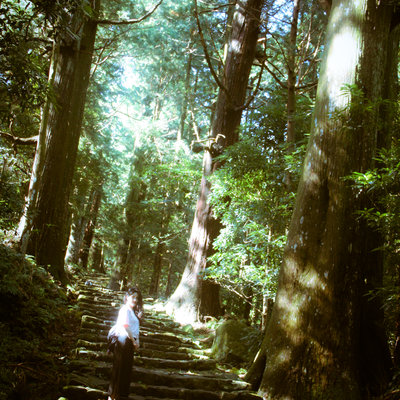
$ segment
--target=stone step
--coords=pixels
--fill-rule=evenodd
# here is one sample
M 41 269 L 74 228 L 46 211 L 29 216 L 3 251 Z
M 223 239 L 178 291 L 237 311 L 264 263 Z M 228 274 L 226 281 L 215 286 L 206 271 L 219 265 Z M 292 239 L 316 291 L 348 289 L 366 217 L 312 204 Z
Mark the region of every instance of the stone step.
M 146 353 L 142 351 L 135 356 L 135 364 L 147 368 L 170 369 L 185 371 L 193 370 L 194 371 L 202 371 L 216 369 L 216 361 L 211 359 L 202 359 L 182 358 L 181 356 L 174 358 L 168 358 L 168 353 L 163 353 L 161 354 L 163 358 L 156 358 L 154 353 L 147 352 L 147 358 L 144 354 Z M 113 354 L 103 351 L 95 351 L 84 348 L 75 348 L 75 354 L 82 360 L 94 360 L 112 363 Z
M 250 390 L 250 384 L 240 380 L 235 376 L 228 377 L 231 375 L 214 371 L 208 374 L 201 371 L 194 373 L 185 373 L 180 371 L 174 370 L 148 369 L 138 366 L 135 363 L 132 369 L 132 382 L 140 382 L 147 385 L 151 385 L 157 382 L 157 385 L 173 387 L 184 387 L 190 389 L 205 389 L 223 391 Z M 73 360 L 71 363 L 75 371 L 79 371 L 79 374 L 91 376 L 107 378 L 110 374 L 111 366 L 110 362 L 98 361 Z
M 163 334 L 170 337 L 172 341 L 172 337 L 182 338 L 182 343 L 186 343 L 188 344 L 192 342 L 188 339 L 184 339 L 184 333 L 180 330 L 170 328 L 166 326 L 153 324 L 148 322 L 144 322 L 140 328 L 143 332 L 154 333 L 161 335 Z M 99 335 L 103 335 L 107 336 L 107 334 L 112 324 L 107 325 L 105 324 L 99 325 L 101 324 L 90 322 L 83 322 L 81 325 L 81 330 L 89 331 L 98 332 Z
M 146 337 L 144 332 L 139 335 L 140 341 L 140 348 L 143 350 L 149 350 L 170 352 L 177 353 L 191 354 L 198 357 L 207 354 L 211 351 L 208 349 L 200 349 L 194 345 L 182 343 L 182 344 L 166 341 L 156 341 L 151 338 Z M 79 339 L 82 344 L 78 347 L 87 347 L 82 343 L 87 342 L 92 343 L 91 349 L 94 349 L 100 346 L 106 349 L 107 345 L 107 337 L 105 332 L 101 335 L 97 336 L 96 332 L 84 330 L 80 332 Z
M 170 351 L 141 348 L 139 351 L 139 356 L 151 358 L 171 360 L 188 360 L 207 359 L 207 356 L 202 354 L 198 354 L 186 352 L 176 352 Z M 74 352 L 76 355 L 83 354 L 90 354 L 90 352 L 96 352 L 98 351 L 91 350 L 90 346 L 86 345 L 85 347 L 77 347 Z M 94 358 L 97 356 L 93 356 Z
M 165 400 L 170 399 L 197 400 L 255 400 L 260 398 L 248 391 L 244 390 L 224 392 L 207 390 L 207 388 L 199 389 L 193 389 L 165 386 L 153 384 L 154 385 L 147 385 L 142 383 L 132 382 L 130 388 L 130 394 L 129 399 L 133 400 L 146 399 L 161 399 Z M 98 399 L 102 396 L 107 396 L 107 390 L 109 382 L 106 380 L 80 375 L 71 376 L 70 384 L 64 388 L 64 393 L 69 394 L 70 400 L 91 399 Z M 88 397 L 83 397 L 85 395 Z
M 159 311 L 158 306 L 148 299 L 145 305 L 145 317 L 141 323 L 140 332 L 141 349 L 135 356 L 132 372 L 131 394 L 128 399 L 135 400 L 251 400 L 261 399 L 250 391 L 250 385 L 236 376 L 219 370 L 215 360 L 209 359 L 209 350 L 199 341 L 194 341 L 180 326 L 164 313 Z M 76 358 L 70 361 L 70 383 L 63 389 L 63 395 L 70 400 L 103 400 L 107 398 L 107 391 L 112 365 L 112 354 L 107 354 L 107 333 L 115 321 L 123 301 L 124 292 L 107 290 L 108 277 L 99 274 L 86 276 L 87 284 L 82 284 L 79 289 L 78 304 L 82 314 L 81 327 L 74 354 Z
M 84 386 L 76 385 L 64 386 L 63 390 L 64 396 L 68 398 L 68 400 L 103 400 L 107 399 L 108 395 L 106 391 L 88 387 L 83 385 Z M 130 394 L 127 400 L 159 400 L 161 399 L 150 396 L 145 397 L 137 395 Z M 161 400 L 175 400 L 173 399 L 168 399 L 164 398 Z
M 154 315 L 150 314 L 145 314 L 145 318 L 141 322 L 142 326 L 147 324 L 152 325 L 158 325 L 171 327 L 179 331 L 183 334 L 188 334 L 184 330 L 180 329 L 180 325 L 172 321 L 166 317 L 164 318 L 158 317 L 155 313 Z M 82 317 L 85 321 L 96 322 L 100 324 L 112 324 L 115 322 L 115 318 L 107 318 L 103 315 L 94 315 L 91 313 L 83 313 Z M 113 314 L 118 312 L 119 309 L 113 309 L 112 312 Z M 96 311 L 97 309 L 95 306 L 94 308 Z
M 193 347 L 200 347 L 185 336 L 185 331 L 177 331 L 176 328 L 174 333 L 165 330 L 166 325 L 157 324 L 144 320 L 141 325 L 141 330 L 145 332 L 148 337 L 152 336 L 151 337 L 155 340 L 168 341 L 166 342 L 177 343 Z M 81 328 L 95 329 L 95 330 L 108 332 L 109 328 L 113 325 L 115 321 L 101 319 L 96 316 L 88 315 L 87 314 L 82 316 L 81 323 Z M 160 327 L 161 327 L 161 332 L 157 332 Z
M 210 349 L 203 349 L 194 343 L 180 343 L 173 341 L 158 339 L 147 335 L 147 332 L 142 331 L 139 336 L 141 348 L 149 350 L 172 352 L 191 354 L 198 356 L 204 355 L 210 351 Z M 108 330 L 99 331 L 94 329 L 84 328 L 80 330 L 79 337 L 80 344 L 78 347 L 89 345 L 92 350 L 101 347 L 107 347 L 107 336 Z M 87 344 L 91 342 L 91 345 Z
M 119 310 L 123 303 L 110 300 L 105 302 L 94 301 L 92 302 L 85 300 L 84 302 L 83 300 L 78 302 L 78 306 L 84 310 L 88 310 L 98 315 L 100 319 L 111 319 L 107 316 L 112 315 Z M 157 323 L 166 324 L 178 328 L 180 327 L 180 324 L 171 320 L 168 316 L 155 311 L 145 306 L 144 309 L 144 321 L 149 320 L 157 321 Z

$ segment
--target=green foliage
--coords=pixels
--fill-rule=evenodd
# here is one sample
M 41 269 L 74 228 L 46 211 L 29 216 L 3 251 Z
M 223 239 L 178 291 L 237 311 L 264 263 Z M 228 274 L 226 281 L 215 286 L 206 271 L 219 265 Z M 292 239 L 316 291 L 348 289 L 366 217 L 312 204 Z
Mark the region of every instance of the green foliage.
M 60 336 L 65 330 L 66 324 L 72 322 L 71 315 L 68 311 L 67 298 L 64 290 L 57 286 L 48 273 L 42 268 L 36 266 L 31 260 L 27 260 L 4 246 L 0 246 L 0 326 L 2 333 L 0 341 L 0 399 L 34 398 L 36 391 L 41 389 L 47 378 L 47 385 L 51 377 L 53 384 L 51 391 L 47 386 L 47 392 L 49 396 L 54 396 L 57 390 L 56 381 L 59 377 L 53 372 L 57 361 L 56 356 L 64 344 L 64 339 Z
M 216 171 L 212 178 L 212 187 L 211 202 L 215 215 L 220 219 L 223 226 L 220 234 L 214 244 L 215 253 L 211 258 L 211 264 L 207 271 L 207 276 L 217 281 L 230 291 L 235 292 L 244 298 L 247 298 L 246 289 L 253 288 L 253 295 L 262 294 L 273 298 L 276 290 L 277 274 L 281 263 L 283 250 L 286 240 L 285 231 L 291 214 L 293 194 L 288 192 L 284 180 L 285 158 L 280 156 L 283 147 L 263 145 L 264 138 L 261 134 L 258 138 L 252 137 L 228 148 L 221 158 L 223 167 Z M 292 163 L 297 157 L 297 170 L 300 163 L 300 154 L 291 156 Z
M 0 122 L 5 120 L 10 112 L 14 115 L 27 109 L 34 110 L 43 103 L 47 85 L 46 57 L 43 57 L 44 47 L 36 33 L 38 29 L 43 28 L 43 22 L 36 13 L 32 3 L 28 2 L 24 5 L 19 2 L 7 0 L 0 5 L 0 39 L 0 57 L 1 61 L 0 74 Z M 11 104 L 13 109 L 10 109 Z
M 4 168 L 0 177 L 0 238 L 2 238 L 4 233 L 5 232 L 12 229 L 18 221 L 23 204 L 23 195 L 18 177 L 18 175 L 12 174 L 11 169 L 8 164 L 11 160 L 9 158 L 8 162 L 3 163 L 9 168 Z M 2 148 L 0 148 L 0 155 L 2 152 Z
M 163 249 L 163 265 L 171 265 L 174 286 L 182 270 L 186 257 L 189 227 L 193 217 L 193 210 L 201 175 L 200 162 L 199 158 L 188 157 L 187 149 L 176 150 L 175 142 L 165 143 L 155 136 L 149 138 L 134 152 L 131 172 L 129 178 L 130 186 L 128 194 L 124 203 L 124 210 L 120 211 L 118 219 L 114 219 L 115 223 L 111 230 L 102 231 L 111 238 L 117 232 L 115 226 L 120 225 L 119 235 L 136 243 L 139 249 L 135 254 L 132 268 L 140 266 L 143 275 L 134 277 L 140 280 L 141 286 L 144 291 L 148 289 L 157 247 L 162 243 Z M 160 284 L 160 292 L 163 293 L 166 288 L 168 275 L 163 273 Z

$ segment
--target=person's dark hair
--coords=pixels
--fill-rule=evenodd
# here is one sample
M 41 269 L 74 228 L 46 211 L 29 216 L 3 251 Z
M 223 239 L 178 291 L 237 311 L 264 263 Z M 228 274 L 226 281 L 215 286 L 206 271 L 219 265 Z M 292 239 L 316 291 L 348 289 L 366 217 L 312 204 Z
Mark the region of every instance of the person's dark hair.
M 129 287 L 126 292 L 124 298 L 124 303 L 126 303 L 128 297 L 131 296 L 136 293 L 138 294 L 137 304 L 134 309 L 135 314 L 138 315 L 139 311 L 143 313 L 143 301 L 141 292 L 138 287 L 134 286 L 133 287 Z

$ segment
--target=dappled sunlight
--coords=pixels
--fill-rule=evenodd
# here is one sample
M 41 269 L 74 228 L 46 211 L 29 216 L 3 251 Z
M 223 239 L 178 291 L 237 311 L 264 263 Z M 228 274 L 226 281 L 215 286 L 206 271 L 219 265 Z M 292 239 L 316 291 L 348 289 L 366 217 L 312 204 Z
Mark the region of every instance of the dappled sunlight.
M 309 311 L 311 296 L 315 297 L 315 293 L 322 292 L 327 288 L 323 278 L 320 275 L 312 266 L 308 266 L 303 272 L 299 272 L 297 263 L 293 258 L 289 258 L 286 262 L 286 273 L 292 277 L 288 279 L 296 279 L 296 286 L 302 287 L 302 290 L 293 291 L 291 287 L 289 291 L 285 289 L 280 290 L 276 300 L 277 307 L 283 310 L 280 322 L 285 326 L 286 326 L 293 342 L 297 342 L 304 332 L 297 331 L 303 323 L 304 310 Z
M 244 24 L 245 18 L 244 13 L 243 15 L 244 10 L 241 8 L 240 3 L 236 5 L 236 7 L 234 17 L 232 25 L 233 26 L 233 30 L 238 27 L 240 27 Z M 242 44 L 238 39 L 232 38 L 229 42 L 229 46 L 228 51 L 229 53 L 238 54 L 242 51 Z
M 319 274 L 314 268 L 310 266 L 305 269 L 306 270 L 302 272 L 298 278 L 299 283 L 303 285 L 306 288 L 313 290 L 325 290 L 326 286 L 325 284 L 319 275 Z
M 360 24 L 364 12 L 363 7 L 363 2 L 358 1 L 350 6 L 346 6 L 346 2 L 332 9 L 330 29 L 330 34 L 331 38 L 328 49 L 324 83 L 326 85 L 325 92 L 329 99 L 329 112 L 342 109 L 347 106 L 350 100 L 350 93 L 344 94 L 342 91 L 344 83 L 353 83 L 356 72 L 353 66 L 358 64 L 358 61 L 361 55 Z
M 303 166 L 302 181 L 309 187 L 315 187 L 317 190 L 320 186 L 321 180 L 319 175 L 319 171 L 316 169 L 316 165 L 321 166 L 327 164 L 327 160 L 328 158 L 326 152 L 320 147 L 319 143 L 314 140 L 310 141 L 310 148 L 305 159 Z
M 236 41 L 235 39 L 230 41 L 229 52 L 238 53 L 240 53 L 241 49 L 241 44 L 237 39 Z

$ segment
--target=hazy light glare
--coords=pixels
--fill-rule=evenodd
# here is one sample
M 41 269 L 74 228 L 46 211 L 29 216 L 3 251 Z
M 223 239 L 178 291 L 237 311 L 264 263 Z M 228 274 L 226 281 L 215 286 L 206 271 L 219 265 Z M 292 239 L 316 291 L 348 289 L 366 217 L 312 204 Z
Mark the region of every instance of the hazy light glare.
M 362 12 L 362 7 L 358 0 L 352 7 L 338 6 L 332 10 L 331 42 L 328 51 L 328 58 L 326 74 L 328 89 L 328 93 L 331 100 L 330 108 L 332 111 L 345 108 L 350 100 L 350 93 L 344 94 L 342 91 L 344 83 L 353 83 L 355 71 L 353 66 L 357 65 L 361 52 L 361 48 L 359 27 L 357 24 L 357 13 Z

